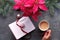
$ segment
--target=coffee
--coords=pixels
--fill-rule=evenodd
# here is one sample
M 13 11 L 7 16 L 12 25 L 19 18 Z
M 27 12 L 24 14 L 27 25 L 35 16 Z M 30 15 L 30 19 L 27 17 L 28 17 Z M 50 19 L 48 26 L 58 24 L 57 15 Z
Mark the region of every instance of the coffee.
M 39 25 L 39 29 L 43 31 L 46 31 L 49 27 L 49 25 L 47 21 L 45 20 L 44 20 L 40 22 Z

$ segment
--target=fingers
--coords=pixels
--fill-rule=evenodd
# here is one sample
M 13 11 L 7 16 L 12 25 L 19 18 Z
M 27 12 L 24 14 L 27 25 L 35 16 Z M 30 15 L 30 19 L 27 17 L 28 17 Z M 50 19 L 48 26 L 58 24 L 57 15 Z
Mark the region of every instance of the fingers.
M 42 39 L 43 40 L 49 40 L 49 39 L 51 35 L 51 30 L 47 30 L 44 35 Z
M 45 33 L 45 37 L 48 38 L 51 36 L 51 30 L 49 30 Z
M 45 40 L 45 39 L 49 39 L 51 35 L 51 30 L 47 30 L 44 35 L 43 38 Z

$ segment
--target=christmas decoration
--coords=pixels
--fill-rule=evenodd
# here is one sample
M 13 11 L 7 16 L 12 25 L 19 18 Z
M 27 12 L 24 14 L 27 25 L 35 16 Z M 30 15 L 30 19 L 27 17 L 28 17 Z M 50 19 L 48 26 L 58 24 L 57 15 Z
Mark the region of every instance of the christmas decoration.
M 14 8 L 15 10 L 19 9 L 24 12 L 23 16 L 32 16 L 32 17 L 36 22 L 38 20 L 37 16 L 39 16 L 39 11 L 38 10 L 40 9 L 45 11 L 48 10 L 48 9 L 45 4 L 45 0 L 14 0 L 15 3 Z
M 14 13 L 13 8 L 12 9 L 13 4 L 15 4 L 14 0 L 0 0 L 0 15 L 1 13 L 4 17 L 7 13 Z M 56 8 L 59 8 L 60 10 L 60 3 L 59 5 L 60 0 L 45 0 L 45 3 L 48 8 L 48 12 L 49 11 L 51 15 L 54 15 L 55 10 L 54 12 L 55 7 Z M 31 7 L 29 6 L 32 5 L 30 6 L 34 6 L 31 4 L 29 3 L 27 2 L 26 4 L 28 3 L 29 4 L 30 4 L 30 5 L 23 5 L 26 7 L 26 6 Z M 38 10 L 36 9 L 33 11 L 36 12 Z M 42 0 L 42 2 L 43 2 L 43 1 Z M 37 7 L 36 6 L 36 8 L 37 8 Z

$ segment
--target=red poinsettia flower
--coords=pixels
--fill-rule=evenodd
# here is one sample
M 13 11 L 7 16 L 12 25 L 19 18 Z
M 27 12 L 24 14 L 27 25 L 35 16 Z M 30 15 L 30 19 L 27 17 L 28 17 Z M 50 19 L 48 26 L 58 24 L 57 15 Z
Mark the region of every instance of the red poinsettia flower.
M 37 16 L 39 16 L 38 8 L 39 9 L 41 9 L 45 11 L 47 10 L 47 8 L 45 4 L 45 0 L 14 0 L 15 3 L 14 8 L 15 9 L 22 9 L 20 10 L 24 12 L 23 16 L 32 16 L 32 17 L 36 22 L 38 20 Z M 40 12 L 40 14 L 41 14 L 41 13 Z
M 48 9 L 45 4 L 45 0 L 35 0 L 35 2 L 33 8 L 33 12 L 34 14 L 37 10 L 38 12 L 38 9 L 44 10 L 44 11 L 48 10 Z
M 45 11 L 49 9 L 46 7 L 46 5 L 45 5 L 45 0 L 31 0 L 26 2 L 25 7 L 29 7 L 29 6 L 26 6 L 26 5 L 30 5 L 30 7 L 33 7 L 33 8 L 31 8 L 32 10 L 31 12 L 34 12 L 32 13 L 33 16 L 32 17 L 35 20 L 39 19 L 37 18 L 38 15 L 35 14 L 40 14 L 37 12 L 38 11 L 38 9 L 40 9 Z M 30 14 L 31 14 L 31 13 Z

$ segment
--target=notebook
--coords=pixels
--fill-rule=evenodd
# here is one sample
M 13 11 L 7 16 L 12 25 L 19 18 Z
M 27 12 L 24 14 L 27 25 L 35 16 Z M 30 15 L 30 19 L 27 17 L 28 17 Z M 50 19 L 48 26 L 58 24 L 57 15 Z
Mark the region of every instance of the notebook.
M 24 31 L 26 31 L 28 33 L 34 30 L 35 28 L 35 27 L 29 17 L 22 17 L 22 19 L 21 17 L 17 23 L 19 24 L 19 25 L 23 23 L 25 27 L 24 26 Z M 22 31 L 20 27 L 16 25 L 16 21 L 14 22 L 10 24 L 9 23 L 9 27 L 11 30 L 16 39 L 19 39 L 24 36 L 27 35 L 27 34 Z

